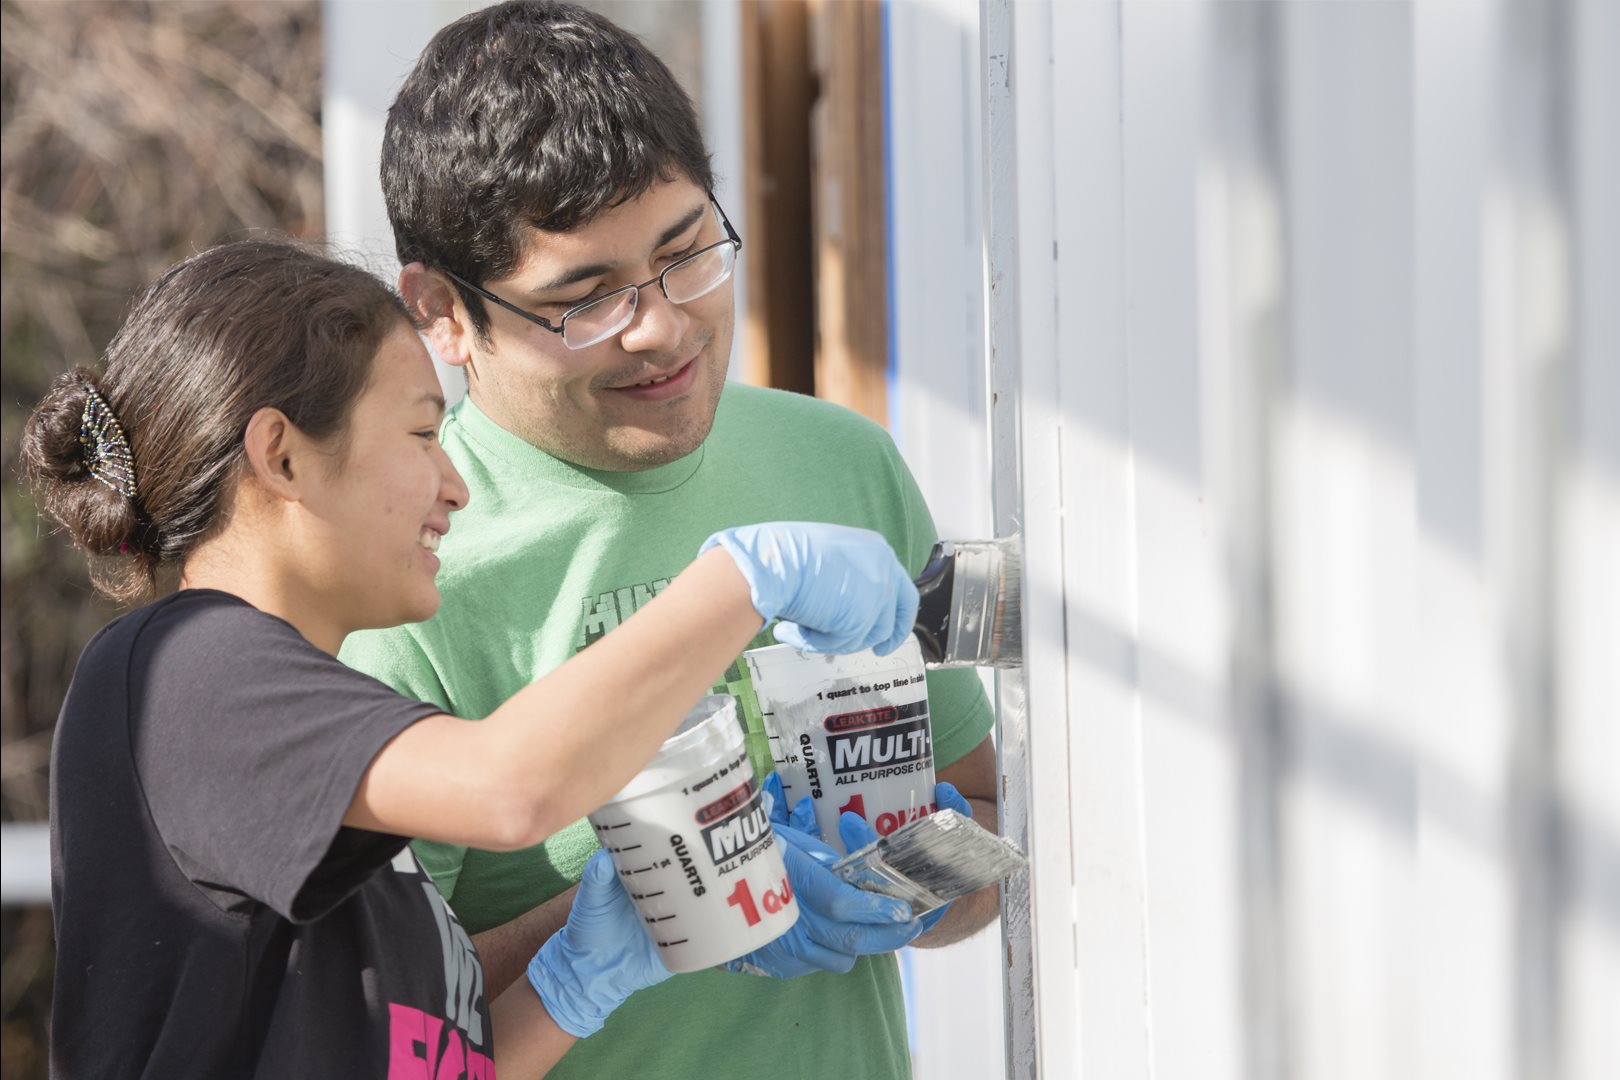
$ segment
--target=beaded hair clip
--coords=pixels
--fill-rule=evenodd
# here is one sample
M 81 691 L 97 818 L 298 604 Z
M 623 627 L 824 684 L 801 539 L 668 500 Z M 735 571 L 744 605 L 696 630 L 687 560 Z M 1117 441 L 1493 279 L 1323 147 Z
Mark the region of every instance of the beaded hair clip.
M 131 448 L 119 421 L 110 406 L 94 387 L 86 386 L 87 398 L 81 418 L 80 440 L 82 461 L 87 471 L 101 483 L 132 500 L 137 496 L 136 476 Z

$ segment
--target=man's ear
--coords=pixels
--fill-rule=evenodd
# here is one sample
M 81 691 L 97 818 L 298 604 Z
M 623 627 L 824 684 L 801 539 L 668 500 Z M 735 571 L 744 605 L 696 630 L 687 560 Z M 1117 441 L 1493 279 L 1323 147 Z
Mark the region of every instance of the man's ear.
M 244 448 L 250 473 L 256 485 L 271 497 L 293 502 L 299 501 L 302 495 L 301 486 L 304 471 L 309 467 L 308 440 L 278 408 L 265 407 L 256 411 L 248 422 L 244 436 Z
M 475 333 L 470 320 L 457 292 L 444 277 L 427 269 L 420 261 L 403 266 L 399 278 L 399 290 L 418 328 L 428 340 L 439 359 L 453 366 L 463 366 L 472 362 Z

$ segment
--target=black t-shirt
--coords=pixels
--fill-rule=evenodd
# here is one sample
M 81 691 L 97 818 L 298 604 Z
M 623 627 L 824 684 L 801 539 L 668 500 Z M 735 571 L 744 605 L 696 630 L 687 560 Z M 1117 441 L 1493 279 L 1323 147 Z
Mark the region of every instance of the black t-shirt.
M 468 938 L 400 837 L 345 827 L 340 823 L 367 766 L 390 737 L 437 709 L 406 698 L 316 649 L 289 624 L 225 593 L 188 589 L 113 621 L 90 643 L 80 661 L 57 727 L 51 776 L 53 902 L 57 939 L 51 1074 L 63 1078 L 166 1077 L 375 1077 L 390 1080 L 495 1076 L 482 968 Z

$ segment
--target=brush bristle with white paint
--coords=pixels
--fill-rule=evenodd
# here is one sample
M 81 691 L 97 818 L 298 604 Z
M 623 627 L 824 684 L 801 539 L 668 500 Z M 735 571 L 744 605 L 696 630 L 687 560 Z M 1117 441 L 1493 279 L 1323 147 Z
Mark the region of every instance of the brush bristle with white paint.
M 946 809 L 918 818 L 833 864 L 832 871 L 855 886 L 910 902 L 914 916 L 923 915 L 958 897 L 1000 881 L 1027 865 L 1027 858 L 1012 841 L 989 832 L 959 812 Z

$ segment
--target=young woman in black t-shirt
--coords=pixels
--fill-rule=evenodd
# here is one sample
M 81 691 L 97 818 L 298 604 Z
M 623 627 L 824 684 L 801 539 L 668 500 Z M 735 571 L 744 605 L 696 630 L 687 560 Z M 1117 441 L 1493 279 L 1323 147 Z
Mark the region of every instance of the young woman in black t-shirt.
M 759 525 L 730 531 L 618 630 L 474 724 L 405 698 L 333 658 L 349 631 L 425 619 L 437 609 L 435 549 L 468 491 L 436 439 L 444 404 L 431 362 L 395 296 L 369 275 L 291 244 L 256 241 L 207 250 L 170 270 L 137 302 L 98 374 L 80 369 L 63 376 L 27 422 L 25 466 L 44 509 L 91 553 L 97 585 L 124 601 L 167 594 L 111 623 L 86 648 L 60 716 L 52 765 L 53 902 L 58 940 L 51 1071 L 57 1076 L 272 1076 L 477 1077 L 538 1075 L 632 992 L 667 976 L 604 855 L 588 866 L 567 925 L 535 957 L 529 977 L 486 1004 L 476 951 L 406 847 L 409 836 L 498 850 L 532 845 L 604 802 L 637 771 L 770 617 L 821 631 L 829 649 L 893 648 L 910 632 L 916 593 L 886 543 L 874 533 L 816 525 Z

